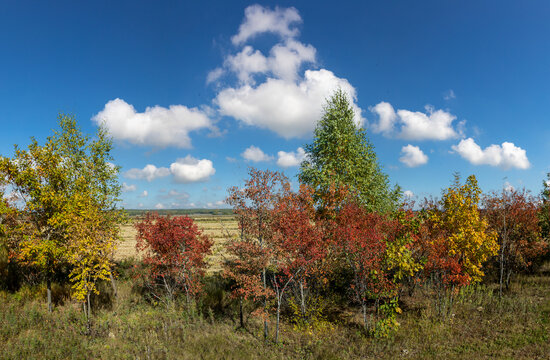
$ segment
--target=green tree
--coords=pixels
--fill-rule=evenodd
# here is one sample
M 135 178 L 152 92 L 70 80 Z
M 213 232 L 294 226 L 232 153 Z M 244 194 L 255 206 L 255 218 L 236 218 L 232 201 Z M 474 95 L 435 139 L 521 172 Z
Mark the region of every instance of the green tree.
M 324 112 L 315 130 L 313 143 L 305 145 L 306 159 L 302 164 L 299 175 L 299 181 L 310 186 L 315 190 L 314 198 L 323 208 L 328 205 L 331 189 L 343 187 L 355 195 L 359 204 L 370 211 L 390 212 L 396 209 L 401 193 L 399 186 L 390 189 L 388 176 L 383 173 L 378 163 L 376 154 L 373 147 L 368 140 L 365 131 L 354 123 L 354 112 L 346 93 L 339 88 L 327 102 L 324 108 Z
M 83 134 L 78 127 L 74 118 L 60 115 L 59 120 L 60 131 L 55 131 L 53 136 L 48 137 L 44 145 L 39 145 L 36 139 L 32 138 L 27 150 L 22 150 L 16 144 L 13 158 L 0 158 L 0 174 L 16 193 L 21 202 L 21 212 L 26 232 L 19 242 L 19 259 L 36 267 L 45 277 L 47 285 L 48 308 L 51 312 L 51 282 L 60 264 L 67 263 L 74 265 L 71 275 L 78 298 L 79 287 L 94 291 L 88 284 L 79 284 L 79 280 L 90 276 L 78 276 L 74 269 L 83 268 L 82 263 L 88 263 L 92 268 L 98 261 L 86 261 L 81 255 L 87 253 L 91 256 L 100 257 L 103 262 L 112 257 L 112 246 L 101 247 L 111 250 L 94 253 L 83 251 L 90 248 L 90 237 L 96 243 L 105 242 L 104 234 L 109 233 L 109 241 L 114 242 L 118 236 L 116 226 L 122 217 L 122 211 L 116 208 L 120 192 L 117 176 L 118 169 L 110 164 L 112 144 L 104 129 L 100 128 L 94 140 Z M 82 227 L 100 223 L 102 231 L 84 231 Z M 83 233 L 88 234 L 83 242 Z M 105 270 L 105 264 L 98 267 Z

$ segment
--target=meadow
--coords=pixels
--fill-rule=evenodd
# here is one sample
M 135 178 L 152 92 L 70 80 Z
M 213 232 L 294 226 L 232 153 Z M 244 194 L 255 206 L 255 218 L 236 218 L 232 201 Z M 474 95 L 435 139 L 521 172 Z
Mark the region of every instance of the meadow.
M 178 301 L 170 306 L 147 301 L 133 276 L 133 267 L 140 262 L 135 249 L 135 218 L 120 226 L 123 239 L 116 254 L 117 297 L 108 283 L 103 283 L 100 295 L 93 298 L 94 315 L 91 328 L 87 324 L 80 305 L 70 299 L 69 284 L 54 284 L 54 312 L 49 314 L 44 302 L 45 284 L 25 285 L 16 292 L 0 291 L 0 359 L 48 358 L 55 359 L 287 359 L 485 359 L 493 358 L 512 359 L 550 359 L 550 263 L 532 273 L 519 276 L 504 297 L 500 298 L 495 280 L 488 278 L 483 283 L 462 288 L 456 298 L 452 313 L 443 320 L 435 312 L 426 287 L 419 287 L 411 294 L 404 294 L 399 301 L 403 312 L 396 317 L 400 325 L 391 336 L 384 338 L 365 337 L 357 309 L 344 306 L 335 299 L 326 299 L 324 321 L 314 328 L 304 329 L 288 321 L 282 323 L 281 342 L 277 344 L 263 339 L 261 323 L 258 318 L 247 316 L 245 329 L 239 328 L 234 304 L 223 289 L 225 285 L 219 274 L 224 257 L 224 245 L 228 235 L 236 235 L 238 227 L 233 216 L 192 215 L 200 229 L 214 240 L 213 253 L 207 259 L 209 266 L 204 280 L 205 294 L 192 308 Z
M 339 320 L 327 319 L 326 326 L 307 331 L 297 329 L 294 324 L 282 323 L 282 341 L 278 344 L 263 340 L 260 321 L 252 317 L 247 319 L 247 329 L 239 329 L 229 300 L 216 289 L 220 278 L 212 274 L 205 279 L 207 292 L 201 303 L 191 309 L 175 304 L 170 308 L 145 301 L 133 282 L 130 274 L 133 262 L 123 261 L 118 264 L 118 297 L 114 297 L 109 287 L 102 288 L 102 296 L 94 299 L 95 312 L 92 326 L 89 330 L 79 304 L 69 300 L 66 286 L 58 284 L 54 287 L 55 310 L 50 315 L 44 303 L 45 289 L 43 285 L 33 287 L 25 286 L 14 293 L 0 292 L 0 359 L 21 359 L 32 358 L 55 359 L 449 359 L 550 359 L 550 266 L 546 265 L 533 274 L 520 276 L 503 299 L 498 298 L 495 285 L 484 284 L 462 288 L 451 315 L 443 322 L 434 312 L 422 289 L 402 298 L 403 313 L 398 316 L 400 326 L 392 336 L 380 339 L 364 336 L 353 309 L 345 309 L 339 313 Z

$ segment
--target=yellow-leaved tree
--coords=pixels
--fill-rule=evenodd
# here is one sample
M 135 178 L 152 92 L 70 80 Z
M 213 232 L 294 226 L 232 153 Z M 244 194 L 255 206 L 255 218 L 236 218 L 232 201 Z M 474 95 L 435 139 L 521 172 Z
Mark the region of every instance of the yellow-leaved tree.
M 486 261 L 497 254 L 499 249 L 496 233 L 491 230 L 486 220 L 481 217 L 478 209 L 481 193 L 477 180 L 473 174 L 469 176 L 464 184 L 460 184 L 460 177 L 456 174 L 454 183 L 444 191 L 440 204 L 440 211 L 431 211 L 430 216 L 436 227 L 444 234 L 443 236 L 449 256 L 455 259 L 460 267 L 460 272 L 464 279 L 464 283 L 473 283 L 481 281 L 484 274 L 482 267 Z
M 96 272 L 98 268 L 107 269 L 110 275 L 110 261 L 118 233 L 117 224 L 121 221 L 123 214 L 117 206 L 121 189 L 117 179 L 118 169 L 111 164 L 112 143 L 103 128 L 99 129 L 94 139 L 82 133 L 78 127 L 74 117 L 60 115 L 58 119 L 60 131 L 54 131 L 54 135 L 48 137 L 44 145 L 39 145 L 37 140 L 32 138 L 27 150 L 22 150 L 16 144 L 14 157 L 0 157 L 0 174 L 17 195 L 20 203 L 21 221 L 26 225 L 24 235 L 20 237 L 18 244 L 18 260 L 35 267 L 46 279 L 48 308 L 51 312 L 51 283 L 61 263 L 72 265 L 70 278 L 73 283 L 76 297 L 81 299 L 81 289 L 95 291 L 88 284 L 90 278 L 87 274 Z M 95 225 L 101 224 L 101 232 Z M 104 274 L 104 269 L 98 272 Z

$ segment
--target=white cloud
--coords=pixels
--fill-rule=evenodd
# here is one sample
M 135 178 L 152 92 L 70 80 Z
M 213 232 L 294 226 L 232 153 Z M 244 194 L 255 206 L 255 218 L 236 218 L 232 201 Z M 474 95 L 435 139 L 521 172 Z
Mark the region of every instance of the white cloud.
M 158 168 L 154 165 L 148 163 L 143 169 L 133 168 L 125 172 L 124 175 L 126 178 L 143 180 L 144 179 L 150 182 L 158 178 L 165 177 L 170 175 L 170 169 L 163 167 Z
M 364 120 L 361 109 L 357 106 L 356 90 L 346 79 L 340 78 L 329 70 L 316 68 L 316 50 L 314 46 L 302 43 L 296 39 L 298 32 L 293 24 L 302 20 L 295 8 L 269 10 L 257 4 L 246 8 L 244 21 L 240 26 L 238 34 L 232 38 L 235 45 L 239 46 L 240 50 L 225 58 L 222 70 L 216 69 L 209 74 L 209 80 L 219 79 L 225 72 L 234 74 L 238 81 L 238 85 L 226 86 L 221 90 L 213 101 L 221 115 L 233 117 L 244 124 L 270 130 L 287 139 L 307 136 L 312 132 L 321 115 L 323 106 L 336 89 L 340 88 L 348 94 L 354 110 L 356 123 L 362 127 Z M 249 45 L 243 45 L 250 38 L 265 31 L 281 35 L 281 40 L 272 46 L 267 56 Z M 302 69 L 307 64 L 310 69 Z
M 206 79 L 207 84 L 213 82 L 217 80 L 222 76 L 224 72 L 222 68 L 219 67 L 209 72 L 207 76 L 207 81 Z
M 503 190 L 507 192 L 512 192 L 516 189 L 515 188 L 510 182 L 506 181 L 505 182 L 503 185 Z
M 159 106 L 149 107 L 142 113 L 137 112 L 134 107 L 121 99 L 117 98 L 108 102 L 102 110 L 91 119 L 98 125 L 103 124 L 109 132 L 115 139 L 124 140 L 137 145 L 146 145 L 163 147 L 172 146 L 182 148 L 191 148 L 191 142 L 189 132 L 205 128 L 214 128 L 206 110 L 201 110 L 197 108 L 189 108 L 183 105 L 172 105 L 168 108 Z
M 459 141 L 461 142 L 457 145 L 453 145 L 452 149 L 465 159 L 475 165 L 484 165 L 497 166 L 503 169 L 508 169 L 512 168 L 525 169 L 529 168 L 530 164 L 526 155 L 526 151 L 510 142 L 503 142 L 502 145 L 496 145 L 494 144 L 482 150 L 480 146 L 471 138 L 470 138 Z
M 240 25 L 238 33 L 231 38 L 233 44 L 238 45 L 243 43 L 257 35 L 265 32 L 276 34 L 284 38 L 289 38 L 298 35 L 298 29 L 290 26 L 296 23 L 300 23 L 302 20 L 297 10 L 293 7 L 285 9 L 277 8 L 271 10 L 260 5 L 253 5 L 245 8 L 245 17 L 244 22 Z
M 321 115 L 323 105 L 336 89 L 340 88 L 348 94 L 355 112 L 355 122 L 361 126 L 364 120 L 361 114 L 361 109 L 355 104 L 356 96 L 355 90 L 346 79 L 338 78 L 330 71 L 322 69 L 320 70 L 306 70 L 304 79 L 297 83 L 287 81 L 280 79 L 269 78 L 263 83 L 256 87 L 247 85 L 237 88 L 226 88 L 219 93 L 214 101 L 219 106 L 221 114 L 234 117 L 246 124 L 270 130 L 285 138 L 302 137 L 311 133 Z
M 305 45 L 300 42 L 294 40 L 290 40 L 283 44 L 278 44 L 273 47 L 270 52 L 270 57 L 267 59 L 270 70 L 274 76 L 287 81 L 295 82 L 298 77 L 298 72 L 302 64 L 307 62 L 311 63 L 315 63 L 316 57 L 316 49 L 311 45 Z
M 413 192 L 409 190 L 405 190 L 403 193 L 404 196 L 408 198 L 412 198 L 414 197 L 414 193 Z
M 452 89 L 447 90 L 444 95 L 444 100 L 449 100 L 454 99 L 457 97 Z
M 143 198 L 148 197 L 148 191 L 146 190 L 144 190 L 140 196 L 141 197 Z
M 380 117 L 377 123 L 372 123 L 371 126 L 372 130 L 376 133 L 382 133 L 385 135 L 390 135 L 394 130 L 394 125 L 397 119 L 397 114 L 396 114 L 392 105 L 386 102 L 382 102 L 369 109 Z
M 199 160 L 189 155 L 187 157 L 179 159 L 170 165 L 170 170 L 176 182 L 181 183 L 199 182 L 208 180 L 210 176 L 215 175 L 215 170 L 212 161 L 207 159 L 203 159 Z
M 372 112 L 378 115 L 378 120 L 370 124 L 372 131 L 376 133 L 381 133 L 385 136 L 390 137 L 396 137 L 408 140 L 445 140 L 459 137 L 461 132 L 453 129 L 453 121 L 456 120 L 456 116 L 444 110 L 436 110 L 430 106 L 426 106 L 426 113 L 420 112 L 415 112 L 401 109 L 396 112 L 390 103 L 382 102 L 371 108 Z M 465 123 L 458 123 L 459 128 Z
M 138 188 L 135 185 L 131 184 L 129 185 L 124 182 L 122 184 L 122 192 L 132 192 L 136 190 Z
M 272 160 L 272 156 L 270 156 L 264 153 L 260 148 L 253 145 L 252 145 L 244 151 L 241 155 L 244 159 L 254 162 L 259 162 L 268 161 Z
M 304 149 L 300 146 L 295 152 L 291 152 L 279 151 L 278 156 L 277 165 L 281 167 L 286 168 L 300 165 L 303 160 L 305 159 L 306 155 Z
M 418 146 L 414 146 L 409 144 L 409 145 L 402 147 L 401 152 L 403 155 L 399 160 L 408 167 L 415 167 L 426 164 L 428 161 L 428 156 L 424 154 L 422 150 Z
M 160 203 L 158 203 L 155 205 L 155 209 L 162 210 L 160 209 L 165 209 L 165 208 L 164 204 Z
M 258 73 L 264 73 L 269 69 L 267 59 L 259 50 L 255 50 L 250 46 L 245 46 L 242 51 L 234 55 L 228 56 L 225 61 L 225 65 L 236 74 L 239 80 L 244 83 L 249 83 L 251 80 L 251 75 Z

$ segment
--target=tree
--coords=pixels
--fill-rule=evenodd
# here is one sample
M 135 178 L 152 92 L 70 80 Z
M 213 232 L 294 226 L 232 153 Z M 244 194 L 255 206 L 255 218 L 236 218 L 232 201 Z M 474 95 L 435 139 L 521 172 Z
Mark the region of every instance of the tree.
M 302 318 L 306 317 L 306 296 L 305 292 L 309 279 L 320 272 L 320 262 L 328 255 L 329 247 L 325 240 L 322 226 L 320 221 L 316 221 L 316 212 L 312 195 L 312 190 L 303 184 L 297 193 L 286 191 L 275 206 L 273 217 L 273 236 L 272 240 L 273 256 L 272 262 L 275 270 L 273 281 L 276 299 L 276 342 L 278 342 L 279 332 L 279 326 L 281 306 L 287 287 L 294 283 L 299 285 L 300 307 Z
M 103 128 L 99 127 L 95 140 L 83 134 L 78 127 L 73 117 L 62 115 L 58 116 L 60 131 L 55 131 L 53 136 L 48 137 L 44 145 L 39 145 L 36 139 L 32 138 L 27 150 L 22 150 L 16 144 L 14 158 L 3 157 L 0 161 L 0 172 L 17 195 L 22 204 L 21 215 L 26 225 L 26 232 L 19 242 L 19 259 L 38 268 L 46 276 L 48 307 L 51 312 L 51 283 L 58 266 L 63 263 L 81 264 L 81 256 L 76 256 L 74 252 L 83 248 L 79 245 L 82 229 L 76 232 L 75 227 L 85 226 L 79 221 L 87 217 L 82 215 L 85 210 L 92 209 L 96 212 L 95 216 L 104 228 L 110 228 L 115 235 L 109 241 L 114 242 L 118 236 L 118 224 L 122 217 L 122 211 L 117 208 L 120 190 L 117 178 L 118 169 L 110 164 L 112 144 Z M 71 279 L 75 281 L 75 288 L 78 292 L 78 282 L 85 277 L 76 276 L 74 268 Z M 101 242 L 108 241 L 100 236 L 102 232 L 97 232 L 93 237 L 94 241 Z M 99 254 L 106 258 L 112 257 L 112 251 Z
M 534 198 L 527 193 L 525 190 L 504 190 L 500 193 L 493 192 L 484 198 L 485 216 L 490 226 L 498 235 L 498 240 L 500 248 L 500 253 L 498 257 L 499 271 L 499 292 L 502 296 L 503 284 L 508 289 L 511 276 L 513 272 L 518 272 L 529 268 L 533 260 L 546 251 L 547 245 L 541 237 L 537 205 Z
M 274 293 L 268 288 L 267 269 L 271 263 L 273 230 L 272 225 L 274 208 L 282 194 L 291 188 L 287 178 L 280 172 L 265 171 L 249 168 L 249 178 L 245 181 L 244 188 L 231 187 L 226 202 L 232 207 L 239 224 L 240 238 L 229 240 L 227 248 L 229 257 L 225 267 L 225 275 L 236 282 L 232 294 L 241 300 L 240 315 L 242 327 L 242 299 L 250 299 L 263 302 L 264 332 L 264 339 L 268 337 L 267 313 L 268 309 L 268 301 Z
M 550 173 L 547 174 L 547 179 L 543 181 L 543 189 L 540 194 L 541 202 L 539 213 L 539 219 L 541 230 L 541 237 L 550 243 Z
M 8 196 L 7 197 L 2 183 L 3 179 L 0 177 L 0 280 L 0 286 L 8 285 L 10 268 L 17 253 L 17 242 L 18 232 L 22 230 L 17 221 L 18 213 L 17 209 L 14 204 L 12 199 Z
M 387 248 L 386 239 L 392 222 L 382 214 L 370 212 L 357 204 L 350 202 L 343 206 L 336 219 L 336 242 L 353 274 L 353 278 L 351 286 L 357 302 L 361 305 L 364 327 L 368 328 L 367 311 L 368 301 L 374 299 L 375 301 L 383 297 L 390 297 L 395 292 L 395 287 L 385 265 L 385 256 Z
M 378 211 L 387 212 L 395 210 L 400 196 L 400 187 L 390 189 L 388 177 L 380 168 L 373 147 L 367 139 L 365 131 L 357 126 L 354 121 L 354 112 L 346 93 L 339 88 L 327 102 L 324 108 L 324 112 L 315 130 L 313 143 L 305 145 L 306 159 L 302 163 L 299 175 L 300 182 L 308 185 L 315 189 L 315 198 L 323 209 L 328 200 L 330 188 L 337 188 L 347 187 L 350 192 L 356 195 L 358 203 L 371 211 Z
M 205 256 L 211 253 L 212 241 L 202 233 L 192 219 L 186 216 L 171 217 L 167 216 L 160 216 L 156 213 L 147 213 L 143 219 L 135 225 L 137 232 L 137 249 L 144 253 L 143 262 L 148 265 L 147 281 L 153 291 L 152 293 L 157 299 L 162 300 L 157 292 L 159 288 L 163 289 L 170 303 L 181 290 L 185 293 L 187 304 L 190 305 L 192 297 L 200 291 L 202 278 L 206 269 Z
M 445 290 L 481 281 L 484 274 L 482 267 L 487 260 L 497 254 L 499 247 L 496 233 L 489 226 L 487 221 L 481 217 L 478 207 L 480 200 L 481 191 L 474 175 L 470 175 L 464 184 L 460 184 L 460 177 L 456 174 L 454 183 L 444 191 L 439 204 L 434 204 L 427 209 L 427 220 L 424 230 L 424 242 L 426 254 L 426 263 L 424 268 L 427 276 L 431 278 L 438 292 L 438 300 L 441 300 Z

